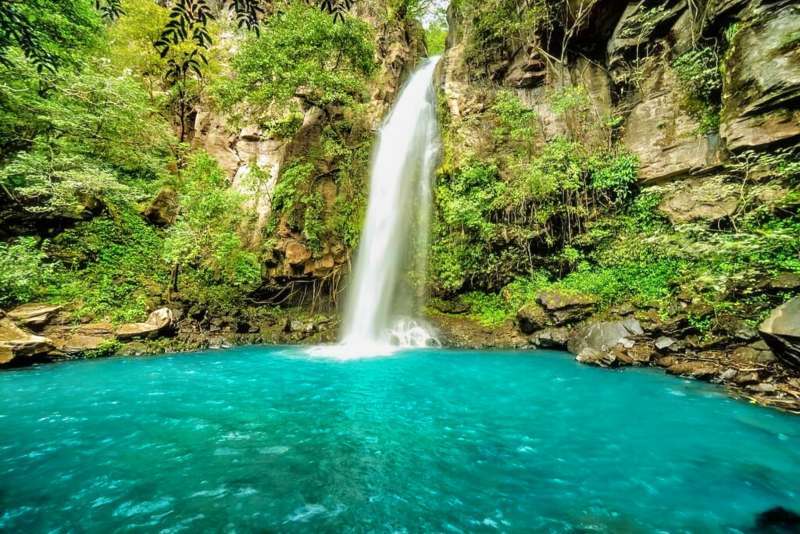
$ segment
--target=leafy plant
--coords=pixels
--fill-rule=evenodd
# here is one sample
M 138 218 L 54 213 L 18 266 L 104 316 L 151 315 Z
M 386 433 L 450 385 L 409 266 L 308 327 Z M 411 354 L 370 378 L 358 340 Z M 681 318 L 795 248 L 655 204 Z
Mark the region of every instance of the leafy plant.
M 46 256 L 35 239 L 31 237 L 22 237 L 7 243 L 0 242 L 0 306 L 6 306 L 29 301 L 50 281 L 53 271 L 53 265 L 47 262 Z

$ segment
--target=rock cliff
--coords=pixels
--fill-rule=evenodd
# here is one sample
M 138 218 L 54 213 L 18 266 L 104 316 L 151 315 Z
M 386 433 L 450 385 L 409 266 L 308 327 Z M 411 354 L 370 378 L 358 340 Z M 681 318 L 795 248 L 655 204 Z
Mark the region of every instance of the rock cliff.
M 466 0 L 450 3 L 448 47 L 439 72 L 446 154 L 439 175 L 439 222 L 437 240 L 448 244 L 435 253 L 432 317 L 453 341 L 465 345 L 569 347 L 582 362 L 605 366 L 657 364 L 672 373 L 726 383 L 745 396 L 788 409 L 800 410 L 795 339 L 790 326 L 797 322 L 794 303 L 784 304 L 762 328 L 762 341 L 755 327 L 777 306 L 799 293 L 797 287 L 780 283 L 798 277 L 800 250 L 789 242 L 797 237 L 800 130 L 800 7 L 794 1 L 720 0 L 511 2 Z M 562 301 L 587 303 L 555 309 L 546 297 L 560 291 Z M 490 323 L 500 333 L 513 321 L 518 331 L 488 338 L 483 332 Z M 778 227 L 785 247 L 770 244 Z M 465 305 L 456 314 L 452 301 Z

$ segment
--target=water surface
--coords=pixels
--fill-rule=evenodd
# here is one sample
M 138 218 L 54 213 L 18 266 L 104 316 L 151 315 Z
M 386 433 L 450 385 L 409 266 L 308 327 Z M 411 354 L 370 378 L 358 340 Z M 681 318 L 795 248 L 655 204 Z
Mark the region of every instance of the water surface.
M 675 379 L 649 370 L 606 371 L 578 365 L 561 353 L 417 351 L 386 358 L 342 362 L 308 358 L 299 349 L 250 347 L 222 351 L 149 358 L 118 358 L 50 365 L 0 373 L 0 530 L 107 532 L 111 530 L 166 531 L 479 532 L 484 531 L 735 532 L 752 526 L 754 514 L 774 506 L 796 507 L 800 499 L 800 419 L 732 400 L 710 385 Z

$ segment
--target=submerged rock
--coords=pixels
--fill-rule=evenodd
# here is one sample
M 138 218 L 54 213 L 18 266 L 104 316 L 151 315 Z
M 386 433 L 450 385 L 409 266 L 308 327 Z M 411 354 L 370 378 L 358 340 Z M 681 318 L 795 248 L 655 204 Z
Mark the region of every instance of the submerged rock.
M 793 533 L 800 532 L 800 514 L 779 506 L 772 508 L 761 513 L 756 517 L 756 528 L 763 532 L 786 533 Z
M 777 308 L 772 313 L 759 327 L 759 333 L 778 359 L 785 364 L 800 371 L 800 297 L 795 297 Z

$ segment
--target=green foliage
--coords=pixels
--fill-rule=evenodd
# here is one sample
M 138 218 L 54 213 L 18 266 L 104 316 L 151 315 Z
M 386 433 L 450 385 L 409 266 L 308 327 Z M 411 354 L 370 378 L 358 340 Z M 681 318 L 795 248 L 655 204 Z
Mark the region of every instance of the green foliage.
M 623 151 L 616 154 L 604 153 L 593 157 L 590 162 L 592 178 L 591 185 L 595 190 L 612 193 L 618 199 L 624 200 L 632 194 L 632 189 L 638 178 L 639 161 L 637 156 Z
M 533 41 L 533 36 L 540 31 L 551 27 L 555 13 L 563 2 L 550 2 L 546 0 L 533 0 L 523 3 L 513 0 L 458 0 L 457 6 L 470 26 L 465 51 L 465 61 L 474 68 L 484 70 L 496 60 L 504 57 L 508 52 Z
M 365 90 L 365 84 L 376 68 L 370 27 L 358 19 L 348 19 L 340 23 L 334 23 L 331 18 L 313 7 L 300 3 L 293 3 L 284 11 L 270 17 L 259 36 L 249 36 L 232 62 L 234 76 L 220 81 L 216 88 L 218 98 L 225 109 L 237 112 L 239 103 L 245 104 L 256 119 L 265 122 L 281 117 L 296 104 L 294 97 L 302 93 L 302 98 L 320 106 L 333 103 L 346 104 L 359 100 Z
M 531 109 L 525 106 L 513 92 L 504 89 L 496 94 L 491 110 L 497 118 L 497 126 L 494 131 L 495 138 L 500 142 L 511 143 L 523 143 L 527 146 L 531 145 L 535 132 L 536 113 Z
M 477 162 L 472 162 L 455 174 L 440 180 L 440 184 L 437 188 L 437 198 L 443 222 L 451 229 L 460 229 L 462 233 L 471 233 L 480 239 L 490 239 L 495 225 L 488 219 L 497 198 L 504 191 L 504 183 L 500 181 L 497 168 L 493 165 L 488 165 Z
M 242 198 L 227 186 L 226 178 L 214 159 L 203 153 L 197 153 L 190 161 L 179 180 L 180 214 L 175 224 L 169 228 L 164 246 L 163 257 L 170 266 L 179 267 L 187 287 L 185 292 L 197 301 L 208 302 L 222 299 L 217 304 L 231 302 L 255 288 L 260 282 L 260 265 L 256 254 L 246 249 L 237 231 L 243 217 Z
M 429 56 L 441 55 L 444 52 L 445 48 L 448 31 L 447 25 L 437 21 L 437 22 L 430 24 L 425 30 L 425 39 L 426 49 Z
M 633 218 L 637 227 L 650 228 L 663 218 L 657 213 L 656 209 L 663 199 L 659 193 L 651 191 L 643 191 L 637 196 L 631 204 L 629 209 L 629 213 Z
M 720 70 L 720 63 L 717 51 L 711 47 L 704 47 L 690 50 L 680 56 L 673 62 L 673 66 L 686 96 L 686 107 L 689 112 L 700 124 L 699 131 L 706 134 L 716 132 L 719 126 L 720 94 L 722 86 L 722 78 Z
M 284 169 L 276 186 L 272 198 L 272 209 L 274 214 L 283 213 L 291 213 L 295 207 L 299 202 L 300 187 L 310 181 L 315 171 L 314 165 L 309 162 L 295 162 Z
M 511 308 L 508 303 L 501 294 L 489 293 L 475 291 L 463 294 L 461 300 L 470 307 L 470 314 L 478 320 L 483 326 L 494 327 L 500 325 L 512 316 Z
M 113 217 L 100 217 L 81 223 L 55 237 L 46 247 L 48 255 L 59 260 L 59 265 L 50 284 L 41 288 L 39 292 L 43 298 L 57 303 L 73 305 L 75 315 L 109 319 L 116 322 L 144 320 L 166 281 L 166 270 L 161 268 L 160 257 L 162 241 L 154 229 L 150 226 L 130 207 L 124 207 Z
M 46 262 L 46 256 L 39 246 L 36 239 L 31 237 L 22 237 L 8 243 L 0 243 L 0 306 L 6 306 L 26 302 L 32 299 L 41 286 L 49 282 L 52 275 L 53 266 Z
M 106 357 L 115 355 L 123 346 L 122 342 L 115 339 L 106 339 L 95 349 L 89 350 L 82 352 L 82 357 L 87 359 Z
M 16 60 L 14 52 L 20 50 L 40 73 L 46 70 L 55 71 L 57 66 L 73 62 L 88 48 L 97 45 L 97 36 L 102 30 L 100 15 L 93 9 L 92 0 L 60 0 L 56 3 L 49 0 L 26 0 L 22 2 L 0 2 L 0 74 L 5 75 L 1 68 L 11 66 Z
M 582 111 L 588 109 L 590 104 L 589 97 L 586 88 L 582 85 L 570 85 L 559 89 L 552 94 L 550 98 L 551 104 L 554 112 L 562 115 L 571 111 Z
M 27 62 L 16 60 L 8 70 L 11 75 L 0 82 L 0 145 L 7 154 L 13 154 L 0 169 L 0 182 L 17 202 L 31 213 L 69 217 L 77 215 L 87 203 L 98 202 L 109 205 L 131 200 L 130 184 L 136 181 L 153 181 L 164 173 L 170 154 L 171 135 L 168 123 L 159 116 L 148 95 L 134 78 L 114 75 L 103 61 L 85 63 L 80 71 L 64 70 L 40 77 Z M 50 91 L 42 92 L 38 87 L 42 83 L 50 84 Z

